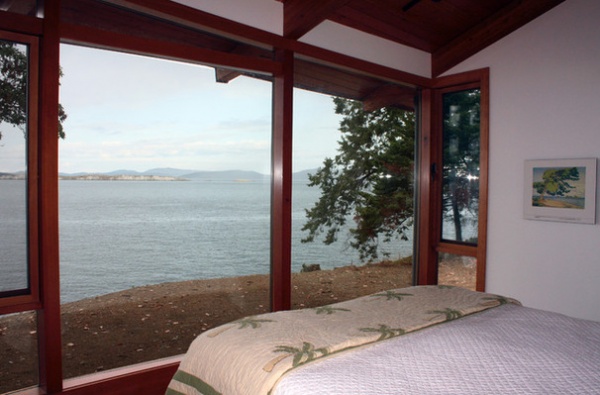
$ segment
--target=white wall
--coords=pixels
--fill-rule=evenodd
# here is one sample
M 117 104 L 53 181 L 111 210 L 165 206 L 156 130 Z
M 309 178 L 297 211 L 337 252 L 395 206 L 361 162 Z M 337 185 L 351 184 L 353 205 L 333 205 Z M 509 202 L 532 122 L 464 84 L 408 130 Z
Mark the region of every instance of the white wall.
M 528 306 L 559 312 L 573 316 L 600 321 L 600 224 L 589 225 L 523 220 L 523 164 L 528 159 L 575 158 L 600 157 L 600 22 L 600 0 L 568 0 L 559 6 L 453 69 L 450 73 L 489 66 L 491 78 L 490 154 L 487 283 L 488 291 L 516 297 Z
M 300 41 L 346 55 L 365 60 L 381 65 L 393 68 L 397 68 L 407 72 L 426 77 L 431 77 L 431 57 L 428 53 L 408 47 L 345 27 L 336 23 L 326 21 L 318 26 L 302 38 Z M 279 35 L 283 35 L 283 4 L 274 0 L 172 0 L 174 1 L 222 17 Z
M 431 54 L 361 32 L 330 21 L 325 21 L 301 38 L 301 41 L 336 52 L 362 59 L 385 66 L 402 70 L 407 72 L 425 77 L 431 77 Z
M 283 3 L 273 0 L 171 0 L 173 1 L 215 15 L 279 35 L 283 35 Z

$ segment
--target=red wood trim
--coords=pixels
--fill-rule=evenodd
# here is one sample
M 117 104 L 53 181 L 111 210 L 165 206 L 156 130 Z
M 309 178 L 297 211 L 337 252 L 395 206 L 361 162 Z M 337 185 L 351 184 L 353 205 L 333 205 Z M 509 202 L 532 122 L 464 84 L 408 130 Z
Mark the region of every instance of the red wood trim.
M 164 0 L 110 0 L 107 2 L 118 5 L 146 14 L 172 21 L 176 23 L 206 31 L 247 43 L 258 43 L 273 47 L 285 47 L 281 44 L 285 41 L 281 36 L 253 27 L 221 17 L 190 7 L 170 1 Z
M 27 138 L 28 150 L 28 172 L 27 176 L 28 190 L 28 221 L 29 279 L 32 299 L 38 304 L 40 303 L 40 274 L 39 251 L 39 204 L 40 196 L 38 190 L 39 160 L 39 101 L 40 57 L 39 38 L 31 38 L 29 56 L 30 60 L 29 73 L 29 85 L 28 134 Z
M 398 83 L 415 87 L 428 87 L 431 83 L 431 79 L 377 64 L 353 57 L 297 41 L 288 40 L 285 47 L 300 55 L 320 60 L 328 63 L 333 64 L 340 68 L 375 77 L 381 79 L 386 79 Z
M 44 4 L 44 33 L 41 40 L 39 115 L 40 119 L 39 136 L 39 196 L 43 197 L 39 202 L 39 246 L 41 274 L 41 298 L 43 307 L 38 313 L 39 376 L 41 388 L 48 393 L 60 392 L 62 388 L 62 370 L 60 306 L 60 295 L 58 219 L 59 204 L 58 195 L 58 112 L 59 90 L 59 51 L 60 37 L 59 28 L 60 0 L 46 0 Z
M 81 377 L 74 379 L 65 380 L 65 389 L 59 394 L 64 395 L 129 395 L 133 394 L 156 395 L 164 395 L 167 387 L 170 381 L 177 369 L 181 360 L 179 356 L 136 365 Z
M 441 224 L 442 202 L 441 198 L 442 190 L 442 171 L 441 167 L 443 150 L 442 149 L 442 114 L 443 110 L 442 105 L 442 95 L 438 89 L 434 89 L 432 93 L 432 109 L 430 114 L 431 130 L 431 158 L 430 169 L 432 173 L 431 180 L 430 195 L 429 197 L 431 202 L 430 206 L 431 224 L 429 236 L 430 247 L 433 251 L 427 264 L 433 267 L 429 270 L 435 273 L 435 281 L 429 284 L 438 284 L 439 270 L 439 254 L 437 248 L 439 244 L 441 236 Z
M 3 30 L 11 31 L 22 34 L 41 35 L 43 30 L 42 20 L 39 18 L 23 15 L 12 13 L 13 12 L 0 11 L 0 29 Z
M 392 106 L 404 109 L 410 111 L 415 111 L 415 105 L 414 101 L 416 92 L 414 88 L 410 88 L 405 86 L 395 85 L 385 85 L 378 88 L 374 91 L 368 94 L 363 100 L 363 109 L 366 111 L 373 111 L 385 107 Z
M 243 42 L 257 45 L 283 49 L 338 65 L 342 65 L 346 68 L 379 78 L 383 78 L 409 85 L 422 87 L 430 85 L 430 79 L 345 55 L 287 38 L 220 17 L 183 5 L 163 0 L 110 0 L 111 3 L 123 6 L 136 11 L 166 19 L 182 25 L 199 29 Z
M 292 221 L 291 214 L 292 192 L 292 127 L 293 105 L 294 67 L 293 52 L 281 50 L 276 53 L 277 58 L 284 66 L 283 73 L 274 75 L 273 90 L 273 121 L 272 152 L 272 194 L 271 245 L 271 307 L 273 311 L 286 310 L 291 309 L 291 229 Z
M 41 308 L 41 303 L 37 301 L 33 301 L 33 297 L 30 295 L 23 295 L 21 296 L 15 296 L 0 298 L 0 315 L 8 314 L 26 311 L 36 310 Z
M 439 181 L 436 180 L 435 186 L 431 191 L 432 198 L 437 202 L 431 213 L 434 213 L 433 226 L 437 228 L 431 240 L 433 246 L 436 251 L 476 257 L 477 261 L 476 278 L 476 290 L 485 291 L 487 244 L 488 184 L 489 150 L 489 68 L 484 68 L 434 79 L 431 84 L 435 89 L 436 102 L 435 107 L 441 107 L 441 97 L 442 93 L 465 89 L 480 88 L 480 170 L 479 189 L 480 187 L 478 226 L 478 243 L 477 247 L 444 242 L 441 242 L 439 229 L 441 217 L 441 202 Z M 441 163 L 441 132 L 441 111 L 432 116 L 437 141 L 435 143 L 439 150 L 435 155 L 437 163 Z
M 543 0 L 529 1 L 515 0 L 507 6 L 502 8 L 500 12 L 493 15 L 465 33 L 457 37 L 448 44 L 432 53 L 432 76 L 438 76 L 469 57 L 473 55 L 551 9 L 565 0 Z
M 481 292 L 485 291 L 486 286 L 487 248 L 488 207 L 489 163 L 489 130 L 490 98 L 489 75 L 489 69 L 481 70 L 480 85 L 480 148 L 479 209 L 478 236 L 477 264 L 476 283 L 476 290 Z
M 9 32 L 0 32 L 0 38 L 3 39 L 28 45 L 29 49 L 28 58 L 29 65 L 28 82 L 28 115 L 27 124 L 28 128 L 27 145 L 27 156 L 28 162 L 27 166 L 28 210 L 28 264 L 28 268 L 29 294 L 0 298 L 0 314 L 4 314 L 37 309 L 40 307 L 39 288 L 38 242 L 37 211 L 37 133 L 38 121 L 39 57 L 39 46 L 38 37 Z
M 298 39 L 328 18 L 336 11 L 350 2 L 350 0 L 288 0 L 284 2 L 284 36 L 293 39 Z
M 64 387 L 60 392 L 52 393 L 56 395 L 130 395 L 134 394 L 155 395 L 164 395 L 167 386 L 177 369 L 181 360 L 181 355 L 122 368 L 66 380 Z M 14 395 L 44 395 L 47 393 L 38 387 L 10 393 Z
M 431 116 L 433 109 L 433 93 L 431 89 L 423 89 L 421 93 L 420 108 L 419 114 L 420 120 L 420 133 L 418 143 L 418 156 L 419 160 L 418 185 L 419 190 L 418 194 L 419 198 L 418 205 L 418 254 L 416 282 L 419 285 L 429 285 L 437 283 L 437 256 L 432 246 L 432 201 L 431 197 L 432 179 L 431 171 L 432 155 L 432 127 Z
M 475 84 L 475 86 L 479 86 L 482 80 L 484 80 L 489 73 L 489 68 L 480 68 L 482 69 L 477 69 L 441 77 L 436 78 L 431 80 L 430 87 L 438 89 L 447 89 L 451 88 L 455 86 L 460 86 L 462 87 L 468 84 Z
M 221 66 L 267 73 L 274 73 L 280 70 L 281 66 L 271 60 L 232 53 L 222 52 L 198 47 L 186 44 L 176 44 L 172 42 L 152 40 L 145 38 L 101 30 L 67 23 L 62 23 L 61 30 L 63 41 L 69 43 L 81 43 L 101 48 L 152 56 L 162 56 L 167 58 L 217 66 Z
M 473 257 L 477 257 L 479 248 L 476 246 L 462 244 L 445 242 L 441 242 L 436 245 L 435 250 L 438 252 L 447 253 L 455 255 L 461 255 Z

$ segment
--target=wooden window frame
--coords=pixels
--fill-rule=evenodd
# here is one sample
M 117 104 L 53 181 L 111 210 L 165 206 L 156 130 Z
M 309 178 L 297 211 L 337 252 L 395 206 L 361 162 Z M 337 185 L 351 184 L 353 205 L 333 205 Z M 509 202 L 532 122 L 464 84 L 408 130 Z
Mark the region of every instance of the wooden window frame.
M 481 69 L 434 79 L 430 88 L 423 90 L 421 102 L 421 134 L 419 140 L 419 224 L 420 241 L 418 250 L 417 283 L 423 285 L 438 284 L 438 253 L 447 253 L 468 256 L 476 258 L 476 291 L 485 291 L 487 240 L 488 186 L 489 146 L 489 68 Z M 442 158 L 442 95 L 445 93 L 480 88 L 480 159 L 478 237 L 477 246 L 445 241 L 441 240 L 441 178 L 438 171 Z
M 27 215 L 27 250 L 28 288 L 26 293 L 13 296 L 0 297 L 0 314 L 4 314 L 40 309 L 39 281 L 38 238 L 38 199 L 37 182 L 38 168 L 37 164 L 38 152 L 38 109 L 39 69 L 39 41 L 37 37 L 14 32 L 0 31 L 0 39 L 14 42 L 28 46 L 28 82 L 27 87 L 28 93 L 26 157 L 27 163 L 26 191 Z
M 238 37 L 273 49 L 274 59 L 262 59 L 236 54 L 224 54 L 209 50 L 157 40 L 145 40 L 122 33 L 105 31 L 89 26 L 78 26 L 61 23 L 61 0 L 45 0 L 43 19 L 0 12 L 0 28 L 39 36 L 43 57 L 39 59 L 39 136 L 37 158 L 38 179 L 33 187 L 41 198 L 35 205 L 37 212 L 34 220 L 37 231 L 40 261 L 40 302 L 33 301 L 27 308 L 38 309 L 38 326 L 40 385 L 36 388 L 15 392 L 21 395 L 61 394 L 70 395 L 88 394 L 111 395 L 138 393 L 162 395 L 180 360 L 180 356 L 129 366 L 101 373 L 63 380 L 62 373 L 58 237 L 58 145 L 57 130 L 59 71 L 59 47 L 61 42 L 86 45 L 199 63 L 215 64 L 226 67 L 254 70 L 274 75 L 273 116 L 273 174 L 282 176 L 273 178 L 272 191 L 273 216 L 272 223 L 272 309 L 288 309 L 290 301 L 290 242 L 291 236 L 289 207 L 291 200 L 290 184 L 291 156 L 293 63 L 295 57 L 308 57 L 330 64 L 421 88 L 422 92 L 419 146 L 419 227 L 421 239 L 419 245 L 420 264 L 417 282 L 424 284 L 437 282 L 437 260 L 430 259 L 439 252 L 452 249 L 448 246 L 432 242 L 433 220 L 431 193 L 430 165 L 436 154 L 433 143 L 435 135 L 436 97 L 438 89 L 469 83 L 479 83 L 482 90 L 482 146 L 486 146 L 480 185 L 480 219 L 487 216 L 487 174 L 488 70 L 478 71 L 434 79 L 418 76 L 275 35 L 164 0 L 128 0 L 124 3 L 165 15 L 189 24 L 231 37 Z M 479 245 L 475 254 L 478 259 L 478 287 L 485 281 L 485 220 L 480 220 Z

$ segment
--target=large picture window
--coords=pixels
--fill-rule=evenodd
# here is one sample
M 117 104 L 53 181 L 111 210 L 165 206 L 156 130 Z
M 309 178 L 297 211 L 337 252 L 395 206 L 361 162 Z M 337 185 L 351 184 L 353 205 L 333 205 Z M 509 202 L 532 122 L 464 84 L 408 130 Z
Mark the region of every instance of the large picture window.
M 438 284 L 456 285 L 472 289 L 478 289 L 477 279 L 485 264 L 485 245 L 479 245 L 479 233 L 485 234 L 485 217 L 480 228 L 481 216 L 480 207 L 481 167 L 486 168 L 485 162 L 482 166 L 481 89 L 477 86 L 472 88 L 453 88 L 443 92 L 441 96 L 442 113 L 441 128 L 441 188 L 439 220 L 440 225 L 438 267 Z M 483 287 L 482 276 L 480 276 L 479 291 Z
M 298 90 L 295 94 L 294 162 L 297 166 L 293 182 L 292 303 L 294 308 L 315 307 L 385 290 L 412 285 L 413 225 L 415 112 L 390 106 L 367 110 L 363 102 Z M 311 120 L 315 118 L 321 120 L 316 128 Z
M 35 220 L 29 221 L 35 217 L 36 208 L 35 201 L 36 164 L 35 155 L 37 132 L 37 65 L 38 53 L 37 40 L 32 37 L 0 32 L 0 202 L 0 284 L 0 309 L 21 310 L 29 308 L 16 306 L 37 301 L 37 268 Z
M 269 310 L 269 266 L 271 82 L 241 76 L 227 84 L 216 83 L 213 68 L 63 44 L 61 100 L 69 114 L 65 127 L 67 135 L 60 148 L 60 182 L 61 290 L 64 376 L 68 378 L 184 353 L 193 339 L 202 332 L 221 324 Z M 104 352 L 108 341 L 112 346 L 112 353 Z
M 484 287 L 487 148 L 487 86 L 476 72 L 474 78 L 431 79 L 399 70 L 261 30 L 174 2 L 122 2 L 91 0 L 84 2 L 11 2 L 0 10 L 1 28 L 29 35 L 0 34 L 1 48 L 20 61 L 2 68 L 1 87 L 17 86 L 18 107 L 3 96 L 0 153 L 0 186 L 0 394 L 38 385 L 31 391 L 58 394 L 137 392 L 161 394 L 181 355 L 196 335 L 218 325 L 271 310 L 316 306 L 415 283 L 413 249 L 428 250 L 427 265 L 436 268 L 426 281 Z M 443 278 L 446 260 L 477 267 L 464 284 Z M 436 187 L 422 191 L 419 185 L 429 183 L 431 164 L 437 164 Z M 432 149 L 423 160 L 421 131 L 425 129 Z M 479 108 L 460 95 L 480 89 Z M 418 92 L 429 94 L 426 113 L 417 108 Z M 479 140 L 462 126 L 476 127 L 479 120 Z M 125 67 L 133 58 L 149 64 Z M 472 150 L 465 158 L 460 156 L 465 144 Z M 16 15 L 9 11 L 23 6 L 26 12 Z M 433 228 L 420 229 L 421 220 Z M 112 59 L 95 56 L 106 52 Z
M 441 230 L 441 242 L 477 247 L 479 228 L 480 150 L 480 88 L 442 93 L 442 163 Z M 441 252 L 439 256 L 438 267 L 438 283 L 476 289 L 477 258 L 474 256 Z
M 0 37 L 0 266 L 0 313 L 17 313 L 0 316 L 0 393 L 36 384 L 38 380 L 37 370 L 38 342 L 36 335 L 36 312 L 30 311 L 39 306 L 37 241 L 36 196 L 37 103 L 38 75 L 38 40 L 33 37 L 1 32 Z M 15 371 L 21 372 L 15 381 Z
M 451 92 L 443 94 L 443 133 L 442 182 L 442 240 L 477 245 L 478 222 L 480 155 L 480 89 L 471 89 L 457 92 Z
M 422 174 L 420 188 L 421 198 L 420 223 L 420 259 L 418 279 L 419 284 L 437 284 L 456 285 L 480 291 L 485 289 L 486 248 L 487 230 L 487 200 L 489 75 L 487 68 L 452 76 L 438 78 L 435 83 L 437 88 L 423 92 L 423 111 L 431 115 L 431 124 L 427 123 L 421 137 L 420 165 Z

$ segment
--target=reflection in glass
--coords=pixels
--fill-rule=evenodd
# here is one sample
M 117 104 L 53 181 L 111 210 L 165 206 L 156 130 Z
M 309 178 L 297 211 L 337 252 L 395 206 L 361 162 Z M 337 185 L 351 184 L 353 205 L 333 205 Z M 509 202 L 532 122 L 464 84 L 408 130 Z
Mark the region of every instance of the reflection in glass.
M 477 260 L 473 257 L 457 255 L 446 253 L 440 253 L 438 262 L 439 266 L 438 273 L 438 284 L 443 285 L 448 285 L 461 287 L 472 290 L 476 290 L 476 274 Z
M 27 45 L 0 40 L 0 203 L 0 296 L 9 296 L 29 293 L 27 242 L 27 124 L 28 52 Z
M 443 154 L 442 177 L 442 239 L 446 240 L 477 245 L 479 196 L 480 120 L 480 93 L 478 89 L 443 94 Z

